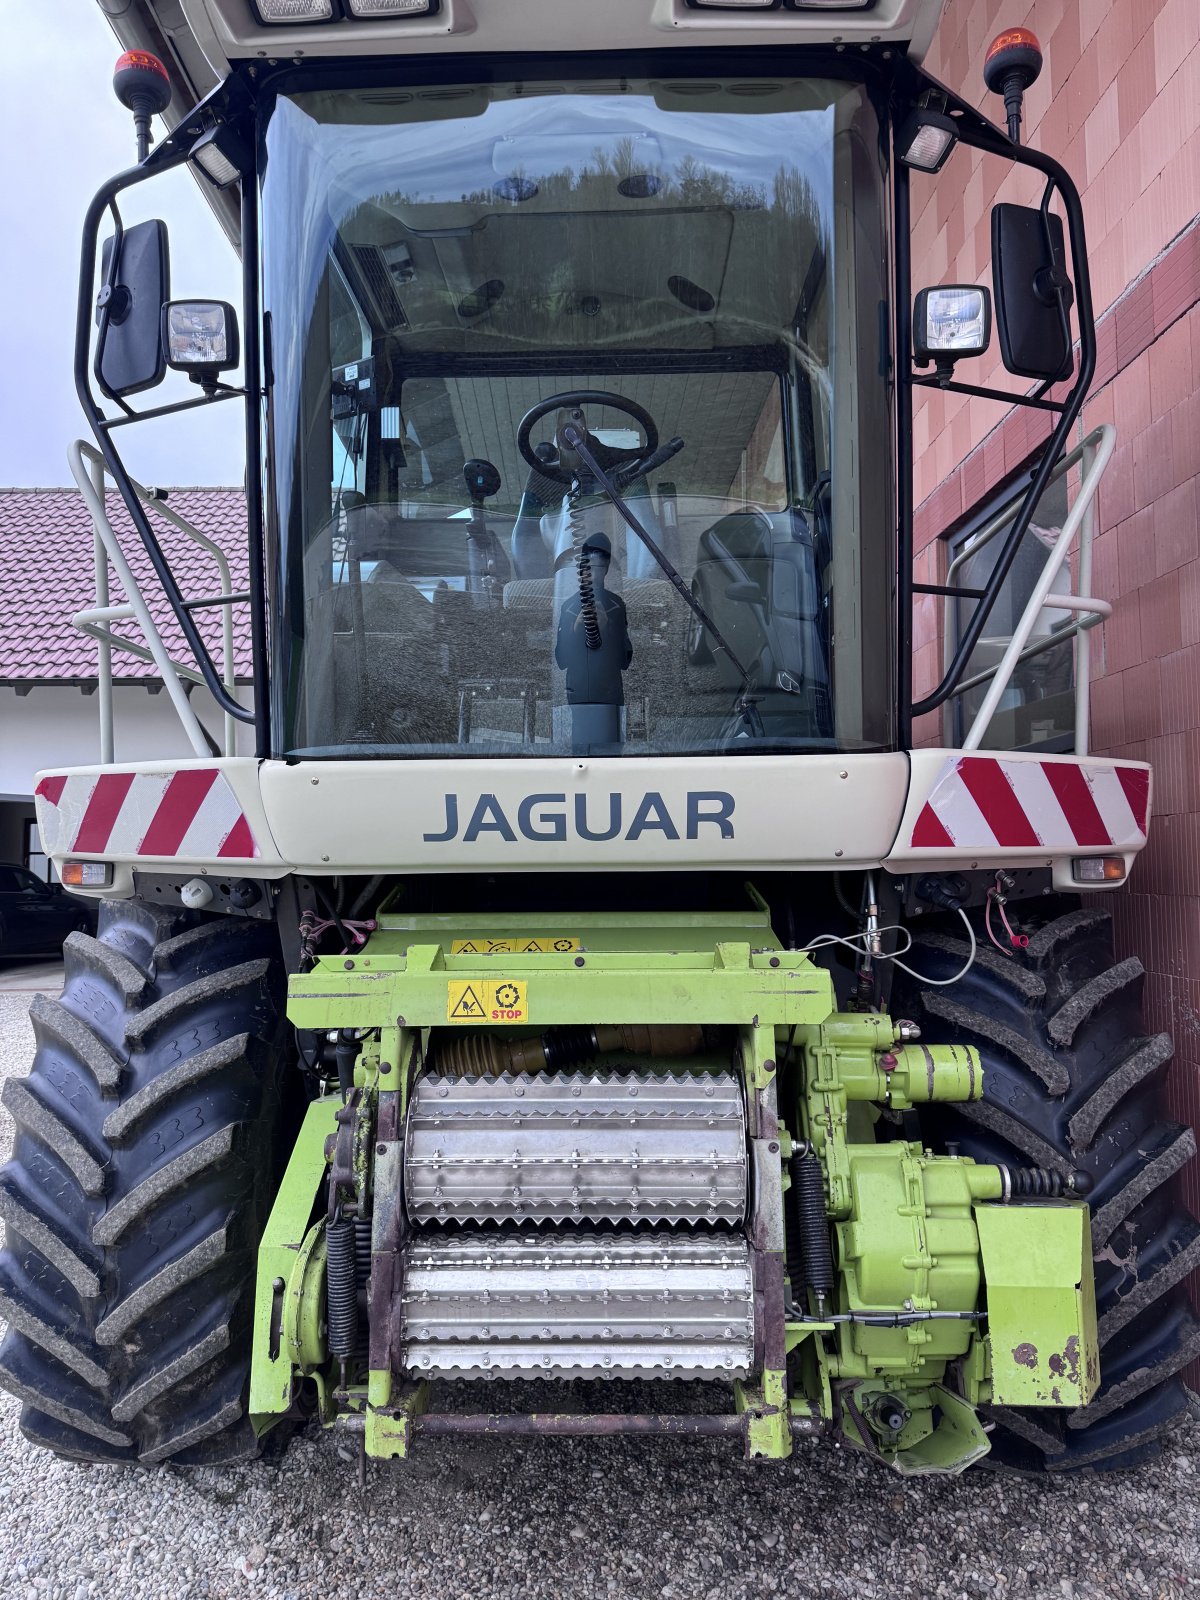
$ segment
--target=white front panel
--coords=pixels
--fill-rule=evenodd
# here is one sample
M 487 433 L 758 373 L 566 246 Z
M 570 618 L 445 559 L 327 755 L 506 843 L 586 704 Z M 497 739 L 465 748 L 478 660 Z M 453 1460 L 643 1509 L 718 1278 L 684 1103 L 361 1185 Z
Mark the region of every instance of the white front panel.
M 333 761 L 263 764 L 260 775 L 261 800 L 272 836 L 283 858 L 300 869 L 318 871 L 459 871 L 553 869 L 826 867 L 879 862 L 895 838 L 908 791 L 908 756 L 902 754 L 591 761 Z
M 826 44 L 839 40 L 851 45 L 879 40 L 909 42 L 911 55 L 919 59 L 929 46 L 944 0 L 874 0 L 874 5 L 810 11 L 690 8 L 683 0 L 461 0 L 443 0 L 434 16 L 263 26 L 254 19 L 248 0 L 184 0 L 184 9 L 193 32 L 221 76 L 227 62 L 266 55 L 272 58 L 404 55 L 437 53 L 570 52 L 673 47 Z

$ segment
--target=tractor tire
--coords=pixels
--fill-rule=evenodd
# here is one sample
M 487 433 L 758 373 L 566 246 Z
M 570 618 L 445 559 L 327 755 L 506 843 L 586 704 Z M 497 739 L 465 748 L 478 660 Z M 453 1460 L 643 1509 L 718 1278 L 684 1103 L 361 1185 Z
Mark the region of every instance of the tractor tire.
M 1200 1263 L 1200 1226 L 1174 1199 L 1172 1178 L 1195 1154 L 1195 1136 L 1167 1113 L 1162 1082 L 1173 1050 L 1168 1035 L 1146 1036 L 1142 1012 L 1143 967 L 1136 958 L 1114 959 L 1109 913 L 1103 907 L 1059 900 L 1017 910 L 1021 930 L 1029 935 L 1028 950 L 1010 956 L 988 944 L 979 919 L 977 961 L 963 980 L 945 988 L 930 987 L 897 972 L 891 1013 L 919 1021 L 926 1040 L 957 1040 L 979 1047 L 984 1065 L 984 1099 L 972 1105 L 932 1108 L 921 1129 L 937 1149 L 954 1139 L 965 1156 L 1067 1172 L 1079 1168 L 1092 1176 L 1091 1205 L 1102 1383 L 1093 1403 L 1072 1412 L 994 1407 L 991 1463 L 1022 1471 L 1129 1468 L 1157 1454 L 1159 1436 L 1192 1405 L 1179 1374 L 1200 1352 L 1200 1325 L 1190 1307 L 1185 1280 Z M 969 951 L 959 923 L 926 928 L 917 923 L 910 964 L 930 977 L 946 978 L 960 968 Z
M 1 1099 L 17 1125 L 13 1157 L 0 1172 L 0 1211 L 7 1239 L 0 1257 L 0 1314 L 9 1325 L 0 1353 L 0 1385 L 21 1399 L 21 1428 L 28 1439 L 74 1461 L 212 1466 L 258 1453 L 246 1410 L 256 1249 L 268 1216 L 294 1114 L 284 1098 L 284 968 L 274 925 L 226 917 L 203 918 L 132 901 L 102 906 L 97 937 L 75 931 L 64 941 L 65 985 L 60 1001 L 37 996 L 29 1009 L 37 1048 L 29 1077 L 6 1081 Z

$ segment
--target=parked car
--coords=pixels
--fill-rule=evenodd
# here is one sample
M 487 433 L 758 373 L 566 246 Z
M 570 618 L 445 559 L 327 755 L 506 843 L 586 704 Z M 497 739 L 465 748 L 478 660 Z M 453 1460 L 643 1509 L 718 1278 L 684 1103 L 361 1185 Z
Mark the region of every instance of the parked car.
M 93 919 L 92 910 L 73 897 L 58 884 L 43 882 L 25 868 L 14 864 L 0 863 L 0 958 L 58 953 L 67 934 L 74 930 L 91 931 Z

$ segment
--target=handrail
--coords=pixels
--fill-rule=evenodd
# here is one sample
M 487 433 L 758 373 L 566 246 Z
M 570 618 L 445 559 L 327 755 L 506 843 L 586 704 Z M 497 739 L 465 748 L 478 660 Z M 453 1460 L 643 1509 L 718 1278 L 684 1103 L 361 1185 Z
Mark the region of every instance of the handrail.
M 1092 596 L 1084 598 L 1053 594 L 1047 597 L 1047 606 L 1054 609 L 1065 609 L 1084 613 L 1075 621 L 1027 645 L 1017 659 L 1017 664 L 1022 664 L 1072 638 L 1082 639 L 1088 631 L 1111 617 L 1113 606 Z M 956 687 L 955 694 L 960 695 L 992 678 L 998 669 L 998 664 L 982 669 Z M 1086 749 L 1076 753 L 1087 754 Z
M 1079 490 L 999 662 L 955 686 L 951 699 L 991 678 L 991 684 L 960 747 L 967 750 L 979 748 L 1018 663 L 1070 638 L 1079 638 L 1081 648 L 1076 664 L 1075 754 L 1086 755 L 1089 735 L 1087 711 L 1089 652 L 1082 648 L 1088 631 L 1112 613 L 1107 603 L 1085 594 L 1078 596 L 1052 595 L 1052 586 L 1080 534 L 1080 587 L 1090 582 L 1093 505 L 1098 485 L 1115 447 L 1115 428 L 1105 423 L 1093 430 L 1057 464 L 1047 483 L 1063 475 L 1079 462 L 1083 467 Z M 956 557 L 947 571 L 947 586 L 961 565 L 989 542 L 1013 519 L 1010 501 Z M 1047 605 L 1082 613 L 1073 623 L 1028 650 L 1028 640 L 1038 617 Z M 945 613 L 944 648 L 948 657 L 955 648 L 949 625 L 951 615 L 949 599 Z
M 206 683 L 204 672 L 187 667 L 171 657 L 107 515 L 104 494 L 106 463 L 102 454 L 85 440 L 76 440 L 68 451 L 69 465 L 92 519 L 95 545 L 96 605 L 75 614 L 72 624 L 98 641 L 102 764 L 110 764 L 114 758 L 112 686 L 112 649 L 124 650 L 155 665 L 195 754 L 210 756 L 210 740 L 191 705 L 183 682 Z M 236 691 L 232 606 L 246 598 L 233 590 L 230 564 L 224 550 L 141 484 L 129 478 L 129 485 L 141 502 L 152 507 L 196 545 L 212 557 L 217 567 L 221 593 L 204 600 L 204 604 L 222 608 L 222 684 L 231 700 Z M 112 632 L 103 624 L 125 618 L 136 620 L 147 642 L 141 646 Z M 108 570 L 110 562 L 129 600 L 125 605 L 109 605 Z M 224 754 L 235 754 L 237 718 L 224 711 Z

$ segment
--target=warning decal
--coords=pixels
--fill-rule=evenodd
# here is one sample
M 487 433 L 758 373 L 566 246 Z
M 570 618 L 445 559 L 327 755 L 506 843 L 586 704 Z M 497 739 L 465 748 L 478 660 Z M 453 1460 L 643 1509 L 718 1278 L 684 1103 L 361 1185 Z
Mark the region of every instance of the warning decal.
M 529 1021 L 527 983 L 519 980 L 462 980 L 448 980 L 447 1001 L 447 1022 L 454 1023 L 521 1024 Z
M 473 939 L 452 940 L 450 953 L 454 955 L 502 955 L 558 953 L 571 953 L 581 948 L 579 937 L 551 936 L 527 936 L 522 934 L 503 938 L 489 938 L 481 936 Z

